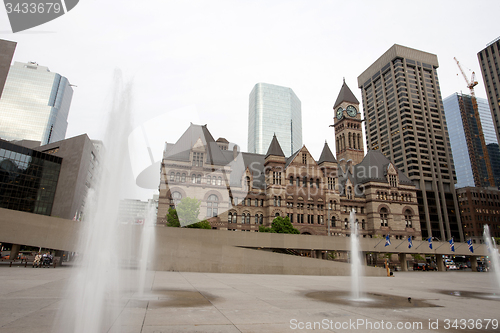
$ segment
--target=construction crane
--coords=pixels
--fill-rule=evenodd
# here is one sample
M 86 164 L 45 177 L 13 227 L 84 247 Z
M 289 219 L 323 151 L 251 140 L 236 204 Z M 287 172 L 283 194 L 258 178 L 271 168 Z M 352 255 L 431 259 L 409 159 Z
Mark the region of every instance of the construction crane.
M 480 156 L 483 160 L 485 164 L 487 172 L 487 177 L 481 179 L 478 163 L 475 158 L 471 158 L 473 175 L 476 186 L 483 186 L 485 180 L 489 185 L 493 187 L 495 186 L 495 182 L 487 148 L 482 129 L 482 127 L 478 110 L 477 101 L 475 95 L 474 88 L 478 83 L 475 79 L 475 72 L 472 72 L 471 79 L 469 81 L 458 60 L 454 57 L 455 60 L 466 82 L 470 92 L 472 105 L 473 106 L 474 116 L 477 126 L 479 138 L 482 146 L 483 156 Z M 469 152 L 469 154 L 473 151 L 475 156 L 475 150 L 473 144 L 472 135 L 469 124 L 468 117 L 463 99 L 463 97 L 459 98 L 462 120 Z

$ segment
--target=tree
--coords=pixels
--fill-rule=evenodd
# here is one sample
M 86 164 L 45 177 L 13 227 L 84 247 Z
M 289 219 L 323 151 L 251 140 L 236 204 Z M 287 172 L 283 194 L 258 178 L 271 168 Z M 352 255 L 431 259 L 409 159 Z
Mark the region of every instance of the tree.
M 194 198 L 184 197 L 177 206 L 176 209 L 179 218 L 180 224 L 183 227 L 191 225 L 199 222 L 198 218 L 200 210 L 200 201 Z
M 210 223 L 206 220 L 204 220 L 199 222 L 186 226 L 186 228 L 193 228 L 206 229 L 210 229 L 212 228 Z
M 180 227 L 180 224 L 178 216 L 176 210 L 173 208 L 169 208 L 168 213 L 166 216 L 167 222 L 167 226 L 170 227 Z
M 288 217 L 284 217 L 278 216 L 273 220 L 271 227 L 271 228 L 266 227 L 262 226 L 259 226 L 259 232 L 283 233 L 290 234 L 300 234 L 299 230 L 293 227 Z

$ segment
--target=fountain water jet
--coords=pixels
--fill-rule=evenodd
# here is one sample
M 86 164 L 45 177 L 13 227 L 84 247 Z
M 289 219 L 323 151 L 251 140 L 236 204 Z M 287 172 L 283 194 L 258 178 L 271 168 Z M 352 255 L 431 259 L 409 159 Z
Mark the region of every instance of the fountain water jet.
M 362 278 L 364 275 L 364 267 L 361 258 L 359 239 L 358 224 L 354 210 L 350 211 L 350 222 L 351 234 L 350 238 L 351 252 L 351 294 L 352 300 L 366 300 L 363 296 L 362 287 Z
M 495 243 L 492 239 L 489 229 L 489 225 L 485 224 L 483 234 L 483 238 L 487 246 L 489 253 L 488 257 L 491 258 L 491 261 L 495 280 L 497 289 L 500 291 L 500 266 L 499 253 Z
M 67 299 L 56 318 L 54 332 L 69 333 L 108 332 L 116 323 L 120 312 L 127 301 L 122 298 L 130 270 L 125 270 L 120 267 L 132 252 L 131 247 L 132 242 L 124 242 L 123 239 L 133 239 L 125 235 L 133 230 L 118 224 L 118 208 L 125 181 L 124 164 L 123 158 L 127 155 L 127 140 L 131 127 L 131 85 L 123 85 L 120 73 L 115 72 L 112 107 L 108 119 L 103 147 L 98 158 L 99 164 L 95 169 L 99 174 L 94 174 L 96 189 L 89 190 L 84 211 L 78 248 L 79 257 L 75 263 L 74 271 L 67 288 Z
M 155 227 L 156 219 L 156 209 L 154 205 L 150 202 L 147 207 L 146 218 L 142 230 L 141 237 L 139 270 L 138 295 L 140 299 L 144 296 L 144 292 L 146 288 L 146 277 L 148 266 L 148 261 L 151 257 L 151 254 L 154 248 Z

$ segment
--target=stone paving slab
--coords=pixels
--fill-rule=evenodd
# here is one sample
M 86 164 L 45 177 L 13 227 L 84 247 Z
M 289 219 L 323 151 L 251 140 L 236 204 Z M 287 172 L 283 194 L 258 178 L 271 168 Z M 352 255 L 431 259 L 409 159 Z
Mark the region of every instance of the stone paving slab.
M 196 333 L 311 332 L 306 325 L 316 325 L 316 332 L 380 332 L 384 331 L 409 332 L 500 332 L 500 323 L 497 329 L 476 327 L 478 319 L 495 319 L 500 322 L 500 298 L 485 298 L 485 295 L 500 294 L 499 288 L 493 284 L 492 273 L 460 272 L 396 272 L 395 277 L 367 277 L 362 280 L 366 291 L 394 301 L 393 307 L 382 307 L 377 304 L 366 307 L 364 303 L 340 304 L 331 295 L 342 295 L 350 291 L 350 278 L 343 276 L 328 277 L 322 276 L 195 273 L 157 271 L 148 273 L 146 281 L 148 289 L 142 297 L 131 291 L 119 301 L 120 312 L 108 333 Z M 46 269 L 0 266 L 0 333 L 17 333 L 32 332 L 43 333 L 56 332 L 61 309 L 67 305 L 65 287 L 75 268 L 61 267 Z M 423 325 L 406 329 L 375 329 L 382 321 L 407 325 Z M 475 320 L 473 329 L 454 329 L 451 325 L 455 319 Z M 432 307 L 415 307 L 414 305 L 424 301 Z M 452 321 L 448 330 L 445 325 L 447 319 Z M 404 303 L 408 297 L 413 298 L 411 304 Z M 429 326 L 437 321 L 439 325 L 435 328 Z M 362 323 L 366 324 L 352 327 L 352 323 Z

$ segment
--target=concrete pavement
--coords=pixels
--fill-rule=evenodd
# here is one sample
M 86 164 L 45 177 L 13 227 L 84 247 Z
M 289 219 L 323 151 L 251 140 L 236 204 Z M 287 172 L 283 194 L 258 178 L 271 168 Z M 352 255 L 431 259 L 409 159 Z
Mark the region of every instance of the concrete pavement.
M 459 331 L 482 332 L 500 332 L 500 298 L 491 296 L 500 292 L 491 279 L 491 273 L 463 272 L 396 272 L 394 277 L 364 277 L 365 288 L 371 298 L 384 298 L 383 302 L 350 302 L 344 298 L 350 287 L 350 278 L 345 276 L 274 275 L 170 272 L 148 272 L 147 281 L 148 290 L 141 298 L 134 292 L 123 298 L 119 315 L 110 332 L 137 333 L 198 332 L 273 332 L 311 332 L 315 324 L 318 332 L 363 332 L 391 330 L 397 332 L 450 332 Z M 71 276 L 72 267 L 64 267 L 40 269 L 0 266 L 0 333 L 20 333 L 29 332 L 46 333 L 55 331 L 66 296 L 63 287 Z M 465 321 L 465 330 L 452 328 L 455 318 L 458 326 Z M 495 322 L 489 322 L 489 328 L 485 328 L 488 319 L 496 319 L 497 329 L 492 329 Z M 480 319 L 483 328 L 478 328 Z

